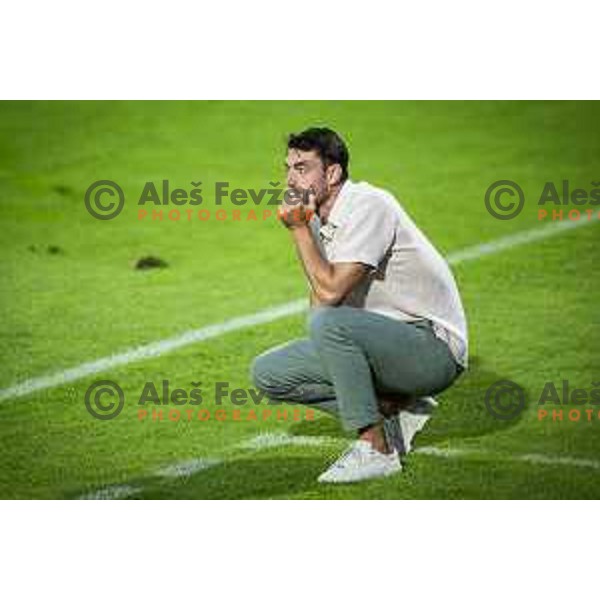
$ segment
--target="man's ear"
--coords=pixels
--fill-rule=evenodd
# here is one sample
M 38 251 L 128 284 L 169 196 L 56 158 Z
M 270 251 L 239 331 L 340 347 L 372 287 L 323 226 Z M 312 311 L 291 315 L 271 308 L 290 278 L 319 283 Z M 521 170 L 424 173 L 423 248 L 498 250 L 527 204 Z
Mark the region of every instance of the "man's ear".
M 328 166 L 326 174 L 328 184 L 331 186 L 339 184 L 341 182 L 342 174 L 342 167 L 338 164 L 335 164 Z

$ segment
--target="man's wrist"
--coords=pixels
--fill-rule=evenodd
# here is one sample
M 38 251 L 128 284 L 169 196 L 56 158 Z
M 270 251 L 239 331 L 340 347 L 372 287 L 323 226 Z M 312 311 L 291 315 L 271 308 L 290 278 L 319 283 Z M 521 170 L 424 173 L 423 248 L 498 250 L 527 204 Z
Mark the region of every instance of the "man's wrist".
M 288 226 L 288 228 L 292 234 L 297 234 L 301 235 L 306 234 L 309 230 L 309 223 L 305 221 L 303 222 L 294 223 Z

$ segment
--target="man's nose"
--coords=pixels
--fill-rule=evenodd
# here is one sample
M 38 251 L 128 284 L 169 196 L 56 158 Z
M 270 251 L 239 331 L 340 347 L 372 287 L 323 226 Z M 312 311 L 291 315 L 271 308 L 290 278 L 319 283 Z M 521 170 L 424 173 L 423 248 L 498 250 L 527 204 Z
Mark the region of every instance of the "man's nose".
M 288 188 L 294 188 L 296 184 L 296 178 L 294 174 L 290 171 L 287 175 L 287 184 Z

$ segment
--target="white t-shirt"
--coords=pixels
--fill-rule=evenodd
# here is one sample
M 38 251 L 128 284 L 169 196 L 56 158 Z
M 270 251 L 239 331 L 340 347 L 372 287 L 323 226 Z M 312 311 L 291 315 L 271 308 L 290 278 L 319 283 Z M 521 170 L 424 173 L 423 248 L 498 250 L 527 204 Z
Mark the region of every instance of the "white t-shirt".
M 468 345 L 466 319 L 455 280 L 447 263 L 390 193 L 364 182 L 356 183 L 347 180 L 342 186 L 325 225 L 320 225 L 318 217 L 312 219 L 311 224 L 322 252 L 329 262 L 359 262 L 371 267 L 369 275 L 344 298 L 341 304 L 362 308 L 403 321 L 430 320 L 437 336 L 445 341 L 459 364 L 467 367 Z

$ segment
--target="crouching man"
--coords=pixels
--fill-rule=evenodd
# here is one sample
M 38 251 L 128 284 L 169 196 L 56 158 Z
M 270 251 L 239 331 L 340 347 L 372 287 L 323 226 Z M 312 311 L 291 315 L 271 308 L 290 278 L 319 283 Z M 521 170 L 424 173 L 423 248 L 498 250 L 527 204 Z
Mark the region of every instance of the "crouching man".
M 334 131 L 326 128 L 313 128 L 289 136 L 287 152 L 287 186 L 311 201 L 306 205 L 283 206 L 282 223 L 287 227 L 311 289 L 307 337 L 267 351 L 256 358 L 251 368 L 255 385 L 272 399 L 306 404 L 335 414 L 345 429 L 356 432 L 358 438 L 344 454 L 319 477 L 319 482 L 348 482 L 389 475 L 401 469 L 401 457 L 409 451 L 412 436 L 423 425 L 436 401 L 431 397 L 451 386 L 467 364 L 467 330 L 464 312 L 454 277 L 445 261 L 390 193 L 363 182 L 353 183 L 348 176 L 349 153 L 344 142 Z

